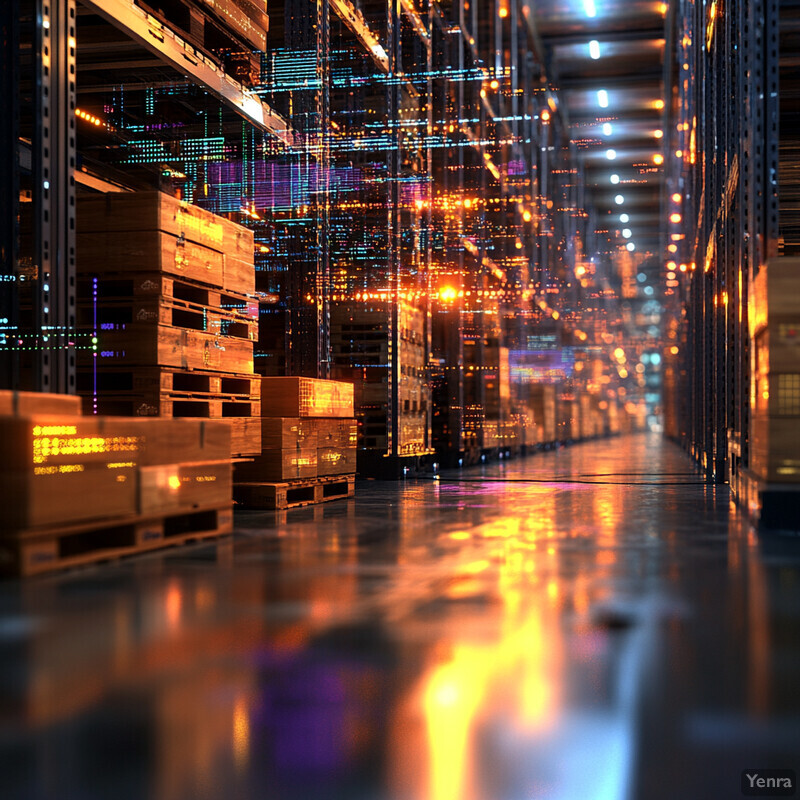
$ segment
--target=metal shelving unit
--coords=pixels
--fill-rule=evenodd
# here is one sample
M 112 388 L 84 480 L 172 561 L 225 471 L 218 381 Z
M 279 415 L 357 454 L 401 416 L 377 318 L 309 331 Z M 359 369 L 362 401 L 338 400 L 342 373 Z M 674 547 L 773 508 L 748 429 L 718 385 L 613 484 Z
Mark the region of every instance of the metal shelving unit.
M 693 456 L 710 482 L 732 482 L 749 461 L 750 357 L 748 312 L 754 279 L 762 265 L 779 252 L 778 173 L 779 119 L 779 3 L 773 0 L 732 0 L 723 6 L 706 0 L 697 3 L 681 1 L 671 19 L 671 64 L 672 103 L 668 120 L 668 181 L 664 207 L 681 216 L 669 229 L 669 242 L 677 244 L 677 251 L 671 258 L 681 271 L 678 293 L 683 312 L 676 373 L 682 376 L 686 401 L 676 400 L 672 412 L 677 422 L 675 433 Z

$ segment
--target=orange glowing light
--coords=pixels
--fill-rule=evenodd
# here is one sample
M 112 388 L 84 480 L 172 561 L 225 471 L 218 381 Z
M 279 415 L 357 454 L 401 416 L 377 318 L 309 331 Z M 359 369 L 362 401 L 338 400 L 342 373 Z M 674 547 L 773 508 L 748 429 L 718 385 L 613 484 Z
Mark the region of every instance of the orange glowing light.
M 673 355 L 677 355 L 679 352 L 679 348 L 676 346 L 672 346 L 670 349 L 670 353 Z
M 532 220 L 532 216 L 531 212 L 526 210 L 523 214 L 523 218 L 525 222 L 529 222 Z
M 662 165 L 664 161 L 663 155 L 659 154 L 655 154 L 653 158 L 654 163 L 657 165 Z
M 680 213 L 673 213 L 670 217 L 670 221 L 675 224 L 681 223 L 682 217 Z
M 659 129 L 653 132 L 653 136 L 657 139 L 659 139 L 663 138 L 663 131 Z
M 457 290 L 452 287 L 448 286 L 441 289 L 439 296 L 442 301 L 447 302 L 453 302 L 457 298 L 458 294 Z
M 673 202 L 677 203 L 681 202 L 683 196 L 679 193 L 673 193 L 672 198 Z
M 498 13 L 501 18 L 505 18 L 508 16 L 509 12 L 508 8 L 504 6 L 501 6 Z
M 544 110 L 543 110 L 541 114 L 541 118 L 544 122 L 548 122 L 550 119 L 550 112 L 546 109 Z

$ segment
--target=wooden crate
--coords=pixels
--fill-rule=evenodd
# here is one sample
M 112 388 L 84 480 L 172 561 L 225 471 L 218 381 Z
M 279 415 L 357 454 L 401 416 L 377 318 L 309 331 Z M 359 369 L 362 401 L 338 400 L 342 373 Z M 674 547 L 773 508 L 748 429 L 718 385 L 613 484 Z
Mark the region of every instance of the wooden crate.
M 20 530 L 137 513 L 139 472 L 141 468 L 173 463 L 179 460 L 190 462 L 215 462 L 229 459 L 231 454 L 231 425 L 225 421 L 117 418 L 113 417 L 76 417 L 39 415 L 28 417 L 0 417 L 0 454 L 4 468 L 0 472 L 0 495 L 6 499 L 7 507 L 0 517 L 0 530 Z
M 142 447 L 141 429 L 129 424 L 129 420 L 91 417 L 32 416 L 28 417 L 0 417 L 0 452 L 2 459 L 0 482 L 4 511 L 0 518 L 0 529 L 13 530 L 133 513 L 136 509 L 136 485 L 139 454 Z
M 124 419 L 125 423 L 131 425 L 131 429 L 139 438 L 138 463 L 140 467 L 168 464 L 178 461 L 187 462 L 214 462 L 229 458 L 232 446 L 231 427 L 227 420 L 149 418 L 147 419 Z
M 297 479 L 308 479 L 317 477 L 318 473 L 317 454 L 317 447 L 304 447 L 284 449 L 264 450 L 255 458 L 251 461 L 235 464 L 235 481 L 283 481 Z
M 81 398 L 77 395 L 69 395 L 50 393 L 6 390 L 0 392 L 0 415 L 6 416 L 47 415 L 79 416 L 81 412 Z
M 76 239 L 77 267 L 80 274 L 88 274 L 160 272 L 189 279 L 220 288 L 224 287 L 224 267 L 225 257 L 222 252 L 159 230 L 111 232 L 101 231 L 79 234 Z
M 83 195 L 78 198 L 77 218 L 79 234 L 98 232 L 143 232 L 160 231 L 221 252 L 249 253 L 251 257 L 254 252 L 254 239 L 252 231 L 206 210 L 161 192 L 152 191 L 131 193 L 110 193 L 102 195 Z M 236 244 L 235 250 L 226 249 L 232 242 Z
M 357 446 L 358 440 L 358 426 L 356 418 L 332 419 L 321 418 L 314 421 L 317 432 L 317 447 L 325 447 L 344 448 Z
M 101 370 L 107 366 L 134 365 L 173 367 L 184 369 L 210 370 L 238 374 L 253 373 L 253 343 L 245 340 L 217 336 L 208 333 L 169 326 L 133 323 L 121 329 L 100 332 L 96 355 L 96 362 Z M 84 358 L 84 365 L 88 359 Z
M 322 421 L 310 418 L 261 417 L 262 447 L 267 450 L 275 450 L 316 449 L 318 445 L 318 423 Z
M 352 418 L 354 414 L 353 393 L 353 384 L 340 381 L 322 380 L 303 377 L 269 377 L 262 379 L 262 415 L 281 417 L 323 417 Z
M 260 419 L 257 415 L 252 417 L 231 417 L 224 420 L 229 426 L 231 430 L 231 456 L 236 457 L 246 457 L 257 456 L 262 452 Z
M 139 489 L 138 512 L 143 515 L 157 515 L 179 513 L 211 505 L 223 505 L 232 501 L 232 465 L 230 459 L 217 461 L 188 463 L 183 462 L 142 467 L 139 472 Z
M 234 483 L 234 499 L 236 504 L 244 508 L 271 509 L 280 510 L 352 497 L 355 493 L 355 475 L 343 475 L 339 476 L 298 481 L 273 483 L 259 482 Z
M 357 449 L 354 445 L 346 447 L 318 447 L 317 452 L 317 468 L 319 476 L 323 476 L 347 474 L 352 474 L 356 472 Z
M 233 516 L 231 503 L 227 502 L 216 506 L 207 506 L 179 513 L 154 516 L 132 515 L 77 524 L 52 526 L 18 532 L 0 537 L 0 570 L 5 574 L 27 577 L 72 567 L 90 564 L 125 556 L 140 554 L 168 546 L 229 534 L 233 531 Z

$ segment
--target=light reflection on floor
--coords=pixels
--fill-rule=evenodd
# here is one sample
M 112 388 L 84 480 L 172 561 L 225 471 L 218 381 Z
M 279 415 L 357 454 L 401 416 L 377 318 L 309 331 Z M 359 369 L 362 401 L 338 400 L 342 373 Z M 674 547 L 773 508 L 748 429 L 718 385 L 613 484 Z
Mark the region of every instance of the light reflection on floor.
M 641 436 L 593 443 L 424 481 L 363 484 L 356 499 L 285 513 L 250 513 L 239 515 L 236 539 L 0 588 L 0 795 L 4 798 L 94 798 L 350 800 L 467 800 L 695 798 L 738 796 L 742 768 L 796 768 L 800 721 L 796 674 L 800 659 L 800 545 L 758 538 L 731 510 L 725 490 L 701 485 L 682 453 L 657 438 Z

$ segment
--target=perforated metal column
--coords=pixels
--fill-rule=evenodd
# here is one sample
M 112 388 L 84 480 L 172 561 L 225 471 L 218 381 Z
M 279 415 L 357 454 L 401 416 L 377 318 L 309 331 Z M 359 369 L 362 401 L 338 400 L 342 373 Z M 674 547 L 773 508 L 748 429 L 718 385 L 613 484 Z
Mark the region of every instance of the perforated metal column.
M 19 95 L 18 91 L 19 73 L 19 5 L 17 1 L 7 0 L 0 4 L 0 93 L 4 106 L 0 119 L 0 388 L 13 388 L 18 384 L 19 358 L 11 337 L 19 326 L 18 298 L 16 288 L 16 268 L 19 246 L 18 236 L 19 178 Z
M 75 182 L 76 26 L 76 9 L 74 0 L 38 0 L 35 36 L 36 68 L 35 103 L 35 125 L 32 153 L 35 248 L 38 277 L 35 299 L 35 316 L 40 334 L 38 360 L 37 388 L 42 391 L 75 393 L 75 281 Z

